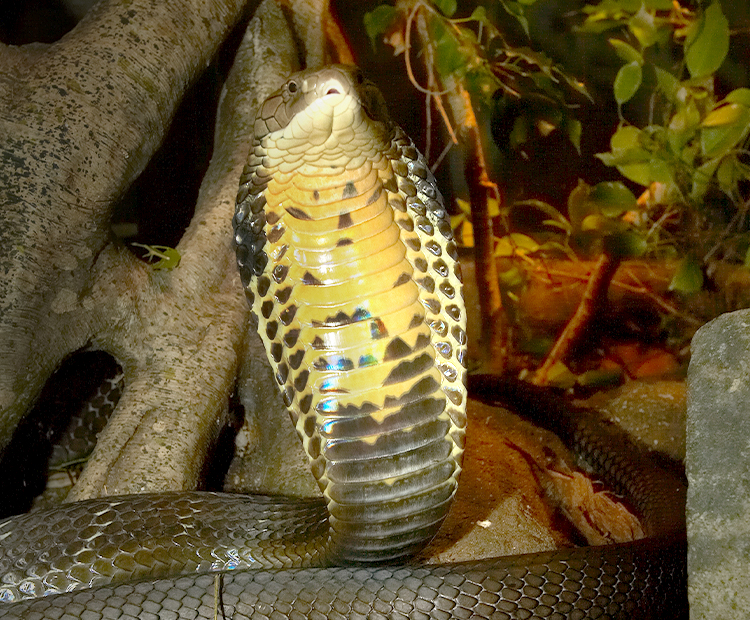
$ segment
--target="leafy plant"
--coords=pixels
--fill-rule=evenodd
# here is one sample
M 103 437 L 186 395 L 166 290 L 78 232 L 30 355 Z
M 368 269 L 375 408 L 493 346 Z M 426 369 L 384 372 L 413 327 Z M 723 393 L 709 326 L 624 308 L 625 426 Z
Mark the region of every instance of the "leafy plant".
M 715 90 L 715 76 L 727 57 L 730 39 L 729 24 L 717 0 L 710 0 L 696 9 L 683 7 L 678 0 L 602 0 L 583 7 L 575 36 L 605 38 L 622 64 L 610 86 L 620 120 L 606 152 L 596 154 L 603 163 L 619 172 L 625 180 L 590 184 L 582 181 L 570 192 L 565 209 L 537 200 L 521 200 L 511 205 L 502 203 L 498 189 L 487 197 L 473 190 L 469 201 L 457 200 L 458 213 L 451 220 L 462 245 L 487 248 L 477 254 L 477 275 L 481 286 L 490 290 L 489 279 L 479 277 L 490 253 L 492 268 L 507 319 L 523 330 L 516 302 L 526 286 L 523 262 L 541 262 L 548 256 L 597 258 L 597 270 L 589 282 L 588 307 L 581 306 L 564 337 L 574 341 L 603 298 L 620 261 L 627 257 L 682 258 L 670 290 L 686 294 L 701 290 L 706 261 L 713 256 L 740 259 L 750 266 L 750 234 L 748 222 L 750 167 L 746 145 L 750 131 L 750 89 L 739 88 L 718 96 Z M 462 129 L 492 116 L 494 140 L 508 150 L 519 149 L 534 136 L 557 130 L 580 151 L 582 127 L 567 99 L 571 94 L 588 96 L 586 88 L 541 51 L 508 43 L 509 22 L 529 34 L 529 24 L 525 12 L 536 0 L 495 3 L 495 13 L 479 5 L 468 17 L 456 18 L 456 1 L 397 0 L 395 5 L 379 5 L 364 21 L 374 46 L 381 38 L 405 56 L 408 72 L 416 87 L 436 101 L 455 142 Z M 428 79 L 426 87 L 416 83 L 409 64 L 412 29 L 420 33 Z M 459 124 L 455 134 L 439 101 L 464 92 L 468 112 L 453 117 Z M 514 231 L 509 224 L 517 208 L 527 211 L 525 219 L 541 222 L 536 228 Z M 494 188 L 488 167 L 467 182 Z M 543 366 L 547 375 L 566 354 L 559 340 L 560 357 L 550 356 Z M 504 11 L 511 19 L 500 28 L 497 17 Z
M 748 247 L 744 228 L 749 199 L 746 185 L 750 175 L 745 146 L 750 132 L 750 88 L 737 88 L 720 99 L 715 95 L 714 74 L 723 64 L 729 50 L 730 30 L 719 2 L 714 0 L 705 9 L 694 12 L 666 0 L 651 0 L 641 4 L 625 0 L 606 0 L 585 10 L 587 17 L 580 31 L 597 32 L 617 28 L 620 33 L 608 40 L 625 64 L 619 70 L 613 86 L 615 99 L 620 109 L 621 121 L 610 142 L 610 151 L 596 155 L 607 165 L 614 167 L 627 179 L 648 189 L 651 199 L 644 202 L 644 217 L 654 224 L 668 215 L 683 226 L 672 238 L 682 254 L 689 249 L 698 249 L 702 254 L 698 264 L 716 254 L 731 255 Z M 652 114 L 647 125 L 640 127 L 627 122 L 624 106 L 638 93 L 647 95 Z M 672 42 L 682 59 L 674 66 L 661 66 L 654 48 Z M 718 201 L 731 206 L 730 223 L 722 222 L 709 206 Z M 695 271 L 694 258 L 684 262 L 685 269 Z M 674 288 L 684 290 L 679 283 L 686 274 L 678 273 Z M 747 253 L 740 257 L 749 265 Z M 695 283 L 695 277 L 686 280 Z
M 460 82 L 471 95 L 473 104 L 487 110 L 492 110 L 504 96 L 515 101 L 534 93 L 545 101 L 544 121 L 564 131 L 576 148 L 580 148 L 581 124 L 569 112 L 565 100 L 565 87 L 589 98 L 588 93 L 583 83 L 565 73 L 563 69 L 543 53 L 526 46 L 512 46 L 490 18 L 484 6 L 477 6 L 467 18 L 453 18 L 457 8 L 456 0 L 442 0 L 433 2 L 437 10 L 426 2 L 422 0 L 413 3 L 397 2 L 395 6 L 383 3 L 364 16 L 364 26 L 373 46 L 382 38 L 393 47 L 396 53 L 409 52 L 410 29 L 414 15 L 421 8 L 428 13 L 427 28 L 434 57 L 433 67 L 441 80 L 450 76 Z M 538 0 L 521 0 L 517 2 L 502 0 L 498 5 L 517 22 L 528 37 L 529 26 L 523 7 L 535 4 Z M 530 117 L 522 115 L 516 119 L 512 139 L 516 145 L 524 142 L 530 132 L 529 128 L 540 119 L 533 115 L 539 113 L 538 108 L 530 111 Z
M 488 172 L 477 117 L 486 116 L 498 107 L 532 93 L 542 105 L 513 116 L 512 140 L 515 145 L 523 144 L 535 128 L 560 128 L 578 149 L 580 144 L 581 125 L 568 111 L 564 96 L 571 90 L 587 95 L 584 85 L 569 76 L 547 56 L 530 48 L 510 45 L 483 6 L 477 6 L 468 17 L 454 17 L 458 4 L 453 0 L 443 0 L 434 2 L 398 0 L 395 5 L 381 5 L 365 16 L 365 28 L 374 46 L 381 38 L 394 49 L 395 54 L 404 53 L 407 72 L 416 89 L 426 94 L 442 116 L 453 142 L 464 143 L 472 219 L 469 223 L 468 213 L 460 213 L 462 232 L 475 248 L 477 280 L 487 293 L 480 300 L 487 351 L 506 349 L 502 342 L 504 331 L 497 327 L 502 307 L 497 271 L 493 254 L 538 250 L 531 238 L 516 234 L 498 240 L 492 233 L 492 220 L 502 194 Z M 533 5 L 537 0 L 501 1 L 493 9 L 501 7 L 521 29 L 528 34 L 528 24 L 523 7 Z M 419 58 L 424 62 L 428 78 L 426 87 L 417 82 L 411 69 L 412 31 L 417 33 L 422 46 Z M 491 354 L 486 357 L 497 361 L 499 356 Z M 429 141 L 425 153 L 429 159 Z

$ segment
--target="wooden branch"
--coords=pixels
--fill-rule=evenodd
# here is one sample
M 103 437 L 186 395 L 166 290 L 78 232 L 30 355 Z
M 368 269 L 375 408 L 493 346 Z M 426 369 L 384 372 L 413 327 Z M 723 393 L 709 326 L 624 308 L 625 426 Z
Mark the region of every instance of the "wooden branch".
M 508 355 L 504 313 L 502 307 L 496 261 L 494 254 L 493 227 L 489 212 L 489 200 L 494 199 L 500 202 L 499 188 L 489 178 L 478 126 L 468 93 L 461 89 L 467 116 L 461 128 L 465 134 L 467 147 L 465 170 L 465 176 L 469 189 L 474 237 L 477 286 L 483 293 L 479 298 L 482 320 L 482 341 L 484 345 L 481 349 L 484 359 L 485 367 L 494 374 L 503 374 Z
M 606 300 L 609 286 L 622 260 L 620 257 L 602 253 L 590 278 L 583 296 L 574 315 L 568 323 L 543 362 L 542 366 L 536 371 L 531 382 L 540 386 L 548 384 L 549 373 L 556 363 L 564 361 L 579 342 L 594 317 Z

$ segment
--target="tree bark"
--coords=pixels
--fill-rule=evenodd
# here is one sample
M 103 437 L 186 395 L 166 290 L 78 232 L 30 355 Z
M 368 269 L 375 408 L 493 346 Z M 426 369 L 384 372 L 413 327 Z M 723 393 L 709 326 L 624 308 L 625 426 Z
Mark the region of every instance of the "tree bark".
M 249 313 L 235 268 L 231 224 L 238 179 L 246 158 L 256 106 L 304 57 L 296 47 L 305 37 L 320 37 L 321 29 L 309 24 L 302 33 L 292 30 L 287 14 L 298 15 L 294 2 L 283 9 L 271 0 L 264 2 L 249 27 L 221 100 L 212 161 L 204 180 L 192 222 L 177 247 L 182 261 L 172 271 L 157 271 L 133 257 L 121 243 L 112 240 L 109 226 L 113 207 L 157 149 L 185 90 L 207 64 L 241 15 L 245 0 L 106 0 L 95 7 L 74 30 L 52 46 L 0 47 L 0 270 L 0 449 L 9 441 L 14 427 L 33 403 L 47 379 L 66 356 L 86 346 L 111 352 L 125 370 L 126 388 L 114 414 L 70 499 L 109 494 L 195 488 L 204 456 L 218 430 L 243 349 Z M 302 3 L 319 22 L 327 16 L 327 1 Z M 315 51 L 315 63 L 324 58 L 324 45 L 310 40 L 304 47 Z

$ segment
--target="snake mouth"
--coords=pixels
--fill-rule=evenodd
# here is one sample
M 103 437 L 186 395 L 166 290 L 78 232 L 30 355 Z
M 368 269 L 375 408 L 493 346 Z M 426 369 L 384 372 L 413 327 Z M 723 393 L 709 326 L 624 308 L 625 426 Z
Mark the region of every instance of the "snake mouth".
M 352 147 L 357 148 L 368 141 L 378 148 L 385 149 L 390 138 L 388 127 L 390 121 L 385 102 L 379 89 L 362 75 L 358 68 L 344 65 L 336 65 L 314 73 L 303 72 L 289 79 L 269 100 L 278 102 L 260 113 L 270 122 L 265 138 L 283 137 L 285 141 L 303 141 L 316 146 L 332 143 L 345 149 Z

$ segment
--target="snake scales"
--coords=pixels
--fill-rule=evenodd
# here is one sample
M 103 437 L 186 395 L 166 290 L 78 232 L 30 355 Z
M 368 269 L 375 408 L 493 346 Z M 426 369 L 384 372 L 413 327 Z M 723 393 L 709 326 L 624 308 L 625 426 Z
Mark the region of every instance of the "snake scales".
M 683 490 L 670 477 L 654 476 L 647 462 L 629 462 L 598 441 L 591 424 L 571 422 L 566 434 L 643 513 L 651 538 L 631 543 L 439 566 L 398 564 L 431 539 L 447 512 L 459 477 L 465 415 L 465 322 L 455 250 L 442 199 L 423 159 L 403 132 L 389 121 L 381 95 L 356 69 L 340 66 L 294 75 L 259 110 L 250 158 L 242 178 L 234 223 L 239 267 L 244 286 L 277 379 L 323 492 L 324 502 L 192 493 L 97 499 L 13 518 L 0 525 L 0 616 L 6 618 L 212 618 L 214 611 L 213 577 L 204 572 L 224 569 L 222 605 L 226 618 L 497 618 L 670 617 L 684 610 L 684 546 L 668 512 Z M 492 380 L 475 378 L 480 392 L 493 393 Z M 123 585 L 101 585 L 113 579 L 130 579 Z

